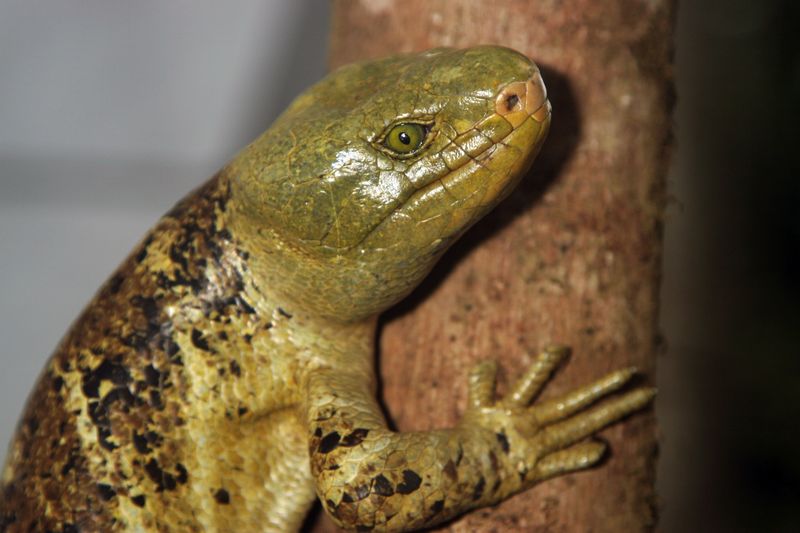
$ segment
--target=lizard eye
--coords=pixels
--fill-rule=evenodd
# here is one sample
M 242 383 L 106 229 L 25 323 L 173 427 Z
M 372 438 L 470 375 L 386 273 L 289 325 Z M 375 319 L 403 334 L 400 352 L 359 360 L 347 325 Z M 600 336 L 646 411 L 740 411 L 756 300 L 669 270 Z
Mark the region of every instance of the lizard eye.
M 429 128 L 421 124 L 415 123 L 402 123 L 394 126 L 384 138 L 383 145 L 390 150 L 398 154 L 409 154 L 415 151 L 422 146 L 426 138 Z

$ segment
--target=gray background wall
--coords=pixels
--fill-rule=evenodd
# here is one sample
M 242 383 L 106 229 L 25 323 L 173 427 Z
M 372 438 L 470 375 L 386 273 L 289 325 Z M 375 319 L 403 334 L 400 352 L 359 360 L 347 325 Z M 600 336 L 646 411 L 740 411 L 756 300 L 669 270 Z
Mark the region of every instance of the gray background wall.
M 264 129 L 295 94 L 324 74 L 329 14 L 326 1 L 237 1 L 141 0 L 134 2 L 0 0 L 0 459 L 36 375 L 73 318 L 150 225 L 182 195 L 214 172 L 238 149 Z M 800 372 L 800 282 L 800 223 L 795 210 L 800 199 L 797 126 L 790 117 L 800 112 L 800 44 L 796 33 L 800 16 L 790 0 L 700 0 L 683 2 L 678 17 L 677 56 L 679 103 L 676 110 L 677 149 L 669 182 L 673 200 L 668 210 L 661 323 L 670 348 L 660 359 L 658 412 L 663 434 L 659 478 L 663 531 L 797 530 L 800 475 L 795 424 L 800 411 L 796 385 Z

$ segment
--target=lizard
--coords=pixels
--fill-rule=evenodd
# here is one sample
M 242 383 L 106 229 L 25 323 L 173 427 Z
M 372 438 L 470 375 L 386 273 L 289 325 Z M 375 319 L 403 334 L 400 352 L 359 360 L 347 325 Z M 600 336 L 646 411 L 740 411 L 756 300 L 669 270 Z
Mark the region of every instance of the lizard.
M 550 477 L 592 466 L 602 458 L 606 444 L 591 438 L 596 431 L 651 403 L 655 390 L 645 387 L 622 391 L 636 370 L 623 368 L 557 399 L 531 404 L 566 355 L 565 347 L 546 347 L 503 398 L 494 397 L 496 363 L 482 362 L 469 375 L 469 405 L 455 428 L 405 433 L 390 430 L 377 402 L 374 351 L 377 317 L 416 287 L 452 243 L 514 189 L 538 153 L 550 127 L 551 108 L 539 68 L 527 57 L 504 47 L 482 46 L 460 50 L 438 49 L 352 64 L 337 70 L 296 98 L 275 123 L 206 182 L 166 214 L 102 287 L 60 343 L 42 373 L 23 414 L 0 480 L 0 531 L 248 531 L 298 531 L 315 499 L 341 528 L 358 531 L 407 531 L 431 526 L 478 507 L 494 504 Z

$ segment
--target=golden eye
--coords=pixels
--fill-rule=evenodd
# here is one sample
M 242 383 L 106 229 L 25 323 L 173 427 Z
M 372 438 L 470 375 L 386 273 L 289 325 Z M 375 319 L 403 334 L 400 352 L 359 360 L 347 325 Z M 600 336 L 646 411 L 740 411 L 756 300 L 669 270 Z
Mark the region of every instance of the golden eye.
M 427 128 L 420 124 L 412 123 L 402 123 L 393 127 L 386 136 L 383 144 L 389 149 L 400 154 L 408 154 L 418 149 L 423 143 L 427 134 Z

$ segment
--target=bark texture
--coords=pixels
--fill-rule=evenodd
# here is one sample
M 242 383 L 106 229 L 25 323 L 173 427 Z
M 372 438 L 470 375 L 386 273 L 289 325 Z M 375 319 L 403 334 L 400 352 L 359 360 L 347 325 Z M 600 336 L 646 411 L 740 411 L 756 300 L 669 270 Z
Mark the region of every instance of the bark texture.
M 672 37 L 675 4 L 674 0 L 489 0 L 458 2 L 442 0 L 334 1 L 331 66 L 335 67 L 352 61 L 441 46 L 462 47 L 485 43 L 507 45 L 532 57 L 542 68 L 554 110 L 551 134 L 533 170 L 516 191 L 458 243 L 419 290 L 386 317 L 380 340 L 380 372 L 387 411 L 399 430 L 422 430 L 453 425 L 465 407 L 468 369 L 480 359 L 497 358 L 503 370 L 500 388 L 528 365 L 539 348 L 552 341 L 572 346 L 573 355 L 542 397 L 559 394 L 620 367 L 636 365 L 653 384 L 658 341 L 657 319 L 663 210 L 672 100 Z M 603 432 L 613 451 L 598 469 L 550 480 L 491 509 L 480 509 L 435 530 L 466 532 L 515 531 L 648 531 L 656 522 L 655 492 L 656 426 L 652 411 L 633 417 Z M 322 515 L 311 530 L 336 531 Z

